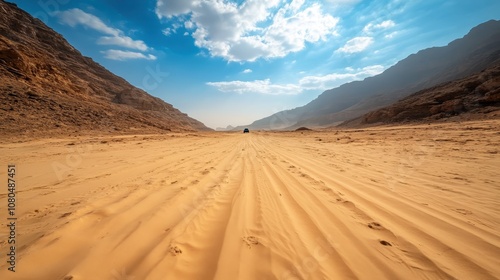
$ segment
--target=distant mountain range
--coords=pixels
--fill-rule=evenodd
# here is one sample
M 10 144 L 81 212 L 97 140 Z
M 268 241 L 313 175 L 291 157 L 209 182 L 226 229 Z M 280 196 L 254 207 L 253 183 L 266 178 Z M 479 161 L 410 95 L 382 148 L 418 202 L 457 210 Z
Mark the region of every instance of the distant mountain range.
M 217 126 L 216 131 L 230 131 L 234 129 L 234 127 L 230 125 L 229 124 L 226 128 L 218 127 Z
M 179 131 L 194 130 L 211 130 L 202 123 L 186 115 L 167 103 L 133 86 L 123 79 L 113 74 L 90 58 L 83 56 L 60 35 L 40 21 L 13 4 L 0 0 L 0 131 L 4 135 L 24 133 L 31 134 L 63 133 L 100 132 L 110 133 Z
M 247 126 L 251 129 L 295 129 L 299 127 L 324 127 L 338 124 L 391 104 L 411 94 L 440 84 L 469 76 L 500 63 L 500 21 L 492 20 L 476 26 L 465 36 L 450 43 L 446 46 L 426 49 L 407 57 L 377 76 L 367 78 L 362 81 L 351 82 L 324 92 L 314 100 L 304 106 L 290 110 L 282 111 L 265 118 L 256 121 L 249 125 L 235 128 L 240 129 Z
M 466 120 L 500 118 L 500 63 L 484 70 L 479 73 L 460 79 L 438 85 L 415 93 L 386 107 L 368 113 L 360 117 L 345 122 L 339 125 L 341 127 L 354 127 L 384 124 L 418 123 L 427 122 L 432 122 L 440 120 Z

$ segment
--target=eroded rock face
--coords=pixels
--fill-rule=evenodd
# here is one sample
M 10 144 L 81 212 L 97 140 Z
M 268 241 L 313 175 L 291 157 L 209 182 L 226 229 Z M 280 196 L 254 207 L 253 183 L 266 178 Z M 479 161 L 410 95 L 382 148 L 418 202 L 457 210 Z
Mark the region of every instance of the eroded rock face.
M 176 130 L 209 130 L 202 123 L 187 116 L 169 104 L 133 86 L 123 79 L 110 72 L 90 58 L 83 56 L 60 35 L 40 21 L 12 4 L 0 0 L 0 104 L 0 130 L 4 134 L 22 131 L 36 133 L 78 131 L 106 132 L 127 131 L 157 132 Z
M 424 90 L 420 91 L 389 106 L 366 114 L 357 119 L 346 122 L 341 126 L 369 125 L 367 124 L 383 123 L 388 124 L 406 122 L 428 121 L 444 119 L 466 115 L 475 119 L 496 117 L 500 117 L 500 97 L 500 64 L 489 68 L 477 74 L 461 79 L 446 83 Z

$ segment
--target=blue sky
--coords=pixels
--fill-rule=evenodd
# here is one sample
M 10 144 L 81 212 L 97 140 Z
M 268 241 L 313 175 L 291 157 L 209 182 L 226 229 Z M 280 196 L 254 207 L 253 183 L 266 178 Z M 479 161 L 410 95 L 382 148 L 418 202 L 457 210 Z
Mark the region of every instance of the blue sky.
M 102 0 L 43 0 L 33 1 L 9 0 L 44 22 L 62 35 L 84 55 L 88 56 L 134 85 L 162 99 L 212 128 L 246 124 L 280 111 L 304 105 L 326 90 L 354 80 L 376 75 L 409 55 L 425 48 L 445 45 L 453 40 L 464 36 L 472 27 L 491 19 L 500 19 L 500 0 L 427 0 L 423 1 L 393 0 L 370 1 L 366 0 L 288 0 L 146 0 L 142 1 Z

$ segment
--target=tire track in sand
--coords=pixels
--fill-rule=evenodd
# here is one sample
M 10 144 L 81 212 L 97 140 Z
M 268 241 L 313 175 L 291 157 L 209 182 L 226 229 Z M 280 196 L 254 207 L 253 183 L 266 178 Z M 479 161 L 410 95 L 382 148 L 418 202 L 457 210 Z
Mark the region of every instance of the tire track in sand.
M 64 180 L 57 185 L 57 192 L 38 197 L 36 192 L 47 191 L 36 186 L 50 186 L 50 178 L 41 174 L 34 188 L 21 193 L 28 203 L 42 198 L 57 217 L 35 214 L 22 220 L 25 224 L 41 217 L 47 224 L 30 233 L 44 236 L 29 244 L 20 256 L 18 272 L 7 275 L 8 279 L 154 279 L 365 279 L 450 279 L 455 278 L 496 279 L 500 272 L 495 266 L 500 246 L 498 234 L 468 225 L 459 219 L 469 213 L 451 215 L 440 208 L 424 207 L 411 196 L 390 191 L 382 185 L 381 165 L 373 169 L 373 157 L 364 159 L 361 152 L 351 154 L 332 144 L 327 151 L 320 151 L 324 145 L 311 138 L 286 138 L 281 134 L 266 133 L 236 134 L 228 133 L 162 138 L 136 140 L 112 141 L 87 155 L 84 163 L 76 170 L 71 180 Z M 417 170 L 405 178 L 407 183 L 422 183 Z M 56 203 L 59 191 L 68 198 Z M 398 158 L 386 157 L 387 164 L 397 162 Z M 0 279 L 5 278 L 5 264 L 0 271 Z M 413 187 L 405 190 L 408 195 L 419 188 Z M 95 172 L 95 165 L 103 168 L 102 174 Z M 53 228 L 49 225 L 55 221 L 62 223 Z

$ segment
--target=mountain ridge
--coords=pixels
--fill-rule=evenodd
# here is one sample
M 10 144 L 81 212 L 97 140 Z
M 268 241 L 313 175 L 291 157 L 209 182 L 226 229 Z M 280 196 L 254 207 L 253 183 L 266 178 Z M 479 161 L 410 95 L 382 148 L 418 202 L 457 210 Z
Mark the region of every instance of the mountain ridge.
M 500 61 L 500 21 L 490 20 L 473 28 L 462 38 L 454 40 L 444 47 L 434 47 L 421 50 L 405 58 L 378 75 L 366 78 L 361 81 L 354 81 L 325 91 L 312 101 L 305 105 L 294 109 L 282 111 L 262 119 L 256 120 L 251 125 L 239 126 L 235 129 L 246 127 L 253 129 L 294 129 L 301 126 L 316 127 L 327 126 L 358 117 L 364 114 L 391 104 L 417 91 L 445 82 L 465 77 L 478 72 Z
M 84 132 L 124 133 L 209 130 L 204 124 L 188 116 L 164 101 L 132 85 L 122 78 L 112 73 L 89 57 L 85 57 L 59 34 L 46 25 L 40 20 L 35 18 L 12 3 L 0 1 L 0 93 L 2 115 L 0 129 L 6 134 L 22 132 L 40 134 L 47 132 L 55 134 L 66 131 L 71 133 Z
M 476 74 L 460 79 L 448 82 L 416 92 L 384 108 L 372 111 L 357 118 L 346 121 L 339 125 L 339 127 L 355 127 L 392 124 L 411 123 L 416 123 L 452 120 L 470 120 L 490 118 L 500 118 L 500 62 L 496 65 L 488 68 Z

